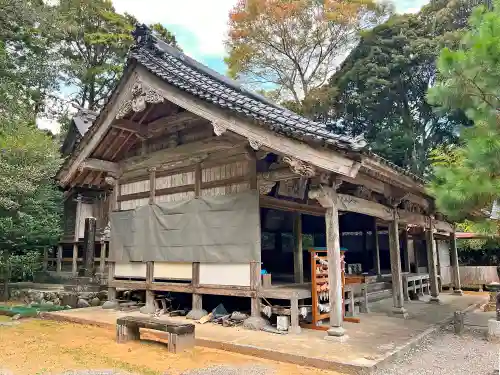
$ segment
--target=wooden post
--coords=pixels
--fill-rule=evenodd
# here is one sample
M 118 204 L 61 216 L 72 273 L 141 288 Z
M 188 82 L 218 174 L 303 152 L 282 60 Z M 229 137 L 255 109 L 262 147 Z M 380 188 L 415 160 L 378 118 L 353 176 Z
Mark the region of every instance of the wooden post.
M 253 291 L 258 291 L 260 287 L 261 283 L 261 263 L 255 261 L 250 263 L 250 289 Z M 261 309 L 260 305 L 262 300 L 256 296 L 251 298 L 251 317 L 261 317 Z
M 337 204 L 337 196 L 336 189 L 340 186 L 340 182 L 335 181 L 333 187 L 320 185 L 319 189 L 309 191 L 309 198 L 318 200 L 321 205 L 326 208 L 325 217 L 326 237 L 328 270 L 329 291 L 330 311 L 330 327 L 327 332 L 329 334 L 324 338 L 328 339 L 343 336 L 345 332 L 343 325 L 343 308 L 341 258 L 339 220 Z
M 393 310 L 394 314 L 400 314 L 406 319 L 408 315 L 404 307 L 404 299 L 402 279 L 401 261 L 399 243 L 399 236 L 398 217 L 397 210 L 393 208 L 393 219 L 389 225 L 389 235 L 390 257 L 392 280 Z
M 377 220 L 374 216 L 373 221 L 372 231 L 373 237 L 374 261 L 374 268 L 375 272 L 377 275 L 381 275 L 380 256 L 379 242 L 378 233 L 377 223 L 376 220 Z
M 75 226 L 74 241 L 78 243 L 80 236 L 81 218 L 82 204 L 82 198 L 80 194 L 78 194 L 76 200 L 77 204 L 76 208 L 76 212 L 75 217 L 76 215 Z
M 156 183 L 156 167 L 152 167 L 148 169 L 150 174 L 150 187 L 149 204 L 153 204 L 155 203 Z
M 116 299 L 116 288 L 110 285 L 112 284 L 114 280 L 115 268 L 115 263 L 110 261 L 108 261 L 108 301 L 110 301 L 114 302 Z
M 43 255 L 43 270 L 45 273 L 48 269 L 48 248 L 44 248 Z
M 290 300 L 291 304 L 291 324 L 289 330 L 289 332 L 293 334 L 297 334 L 301 333 L 301 328 L 299 325 L 299 315 L 298 298 L 294 297 Z
M 463 295 L 461 288 L 460 276 L 459 269 L 458 255 L 456 239 L 456 234 L 454 230 L 450 235 L 450 250 L 452 271 L 453 283 L 454 290 L 453 293 L 457 295 Z
M 409 257 L 409 234 L 407 228 L 404 228 L 403 233 L 402 231 L 403 238 L 403 242 L 402 240 L 403 246 L 403 250 L 404 268 L 404 272 L 411 272 Z
M 103 274 L 104 276 L 105 270 L 106 255 L 107 247 L 107 243 L 104 241 L 102 241 L 101 244 L 101 252 L 99 268 L 99 272 L 102 278 Z
M 429 227 L 426 231 L 426 243 L 428 263 L 428 267 L 430 286 L 431 295 L 430 302 L 439 303 L 439 288 L 438 284 L 437 261 L 437 257 L 434 238 L 433 231 L 433 223 L 431 217 Z
M 83 263 L 81 271 L 82 276 L 88 277 L 92 277 L 94 275 L 95 261 L 95 246 L 96 224 L 96 219 L 92 217 L 85 218 L 84 238 L 83 249 Z
M 73 277 L 76 277 L 78 273 L 77 263 L 78 257 L 78 244 L 76 243 L 73 244 L 72 261 L 72 273 Z
M 418 275 L 419 273 L 419 254 L 421 242 L 419 237 L 419 239 L 417 242 L 414 238 L 413 244 L 413 248 L 415 263 L 415 270 Z
M 117 297 L 117 293 L 116 288 L 112 286 L 114 280 L 115 272 L 115 263 L 111 251 L 108 258 L 108 301 L 116 302 Z M 112 177 L 106 179 L 109 185 L 113 187 L 110 195 L 109 216 L 111 216 L 112 212 L 119 209 L 118 204 L 118 198 L 120 186 L 119 181 Z M 112 233 L 112 228 L 110 228 L 110 233 L 109 235 L 111 239 Z
M 294 247 L 294 283 L 303 283 L 304 281 L 303 253 L 302 240 L 302 218 L 300 213 L 296 213 L 294 223 L 294 242 L 295 240 Z
M 154 293 L 152 289 L 154 285 L 152 285 L 154 278 L 153 271 L 154 273 L 154 262 L 150 261 L 146 261 L 146 278 L 145 305 L 140 310 L 141 313 L 146 314 L 152 314 L 156 312 L 155 303 L 154 297 L 155 297 Z
M 199 281 L 200 275 L 200 263 L 198 262 L 193 262 L 192 265 L 192 285 L 195 289 L 199 287 L 200 283 Z M 195 292 L 192 295 L 192 310 L 202 310 L 202 295 Z
M 61 273 L 62 269 L 62 262 L 63 248 L 61 244 L 59 244 L 57 248 L 57 252 L 56 269 L 56 273 L 59 274 Z

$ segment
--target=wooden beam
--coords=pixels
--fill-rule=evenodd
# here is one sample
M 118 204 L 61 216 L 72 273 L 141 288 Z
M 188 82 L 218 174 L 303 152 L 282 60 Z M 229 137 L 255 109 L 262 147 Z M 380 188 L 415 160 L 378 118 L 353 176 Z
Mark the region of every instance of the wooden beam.
M 95 171 L 104 172 L 116 175 L 120 174 L 119 173 L 119 165 L 116 163 L 104 160 L 97 159 L 93 158 L 88 158 L 81 164 L 81 168 Z
M 141 124 L 134 122 L 130 120 L 122 119 L 119 120 L 119 121 L 112 124 L 112 127 L 118 129 L 125 131 L 130 132 L 134 134 L 139 138 L 141 139 L 145 139 L 146 137 L 146 131 L 142 125 L 141 127 Z

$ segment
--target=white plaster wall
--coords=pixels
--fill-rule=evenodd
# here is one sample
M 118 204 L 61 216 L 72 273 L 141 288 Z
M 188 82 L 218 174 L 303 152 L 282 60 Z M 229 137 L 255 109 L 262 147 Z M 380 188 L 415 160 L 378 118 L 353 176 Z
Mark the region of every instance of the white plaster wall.
M 184 263 L 162 262 L 154 262 L 153 278 L 162 279 L 190 280 L 192 279 L 192 263 Z
M 250 264 L 227 264 L 203 263 L 200 266 L 200 285 L 217 285 L 240 286 L 250 286 Z
M 139 278 L 146 278 L 146 263 L 134 262 L 130 263 L 115 263 L 115 277 Z

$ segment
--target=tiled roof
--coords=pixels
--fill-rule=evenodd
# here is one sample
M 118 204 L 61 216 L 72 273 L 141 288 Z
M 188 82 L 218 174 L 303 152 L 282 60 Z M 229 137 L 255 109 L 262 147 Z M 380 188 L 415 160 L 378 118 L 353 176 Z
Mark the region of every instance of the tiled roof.
M 137 43 L 130 53 L 130 58 L 135 60 L 161 79 L 176 87 L 200 98 L 221 108 L 236 112 L 259 122 L 274 131 L 292 137 L 307 141 L 319 141 L 337 148 L 353 151 L 360 151 L 366 146 L 366 142 L 361 138 L 353 138 L 336 134 L 327 129 L 326 125 L 309 120 L 273 103 L 264 97 L 246 90 L 235 81 L 221 75 L 184 54 L 178 50 L 153 36 L 148 28 L 144 26 L 138 26 L 134 34 Z

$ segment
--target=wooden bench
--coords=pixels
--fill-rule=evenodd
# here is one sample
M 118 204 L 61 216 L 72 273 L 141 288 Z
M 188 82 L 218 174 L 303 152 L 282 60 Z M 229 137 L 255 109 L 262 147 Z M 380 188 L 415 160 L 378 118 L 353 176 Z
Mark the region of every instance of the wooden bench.
M 367 290 L 369 285 L 365 283 L 360 284 L 346 284 L 344 287 L 344 304 L 347 308 L 346 309 L 346 316 L 352 317 L 356 316 L 355 309 L 355 304 L 359 304 L 360 308 L 360 313 L 369 313 L 368 302 L 368 294 Z
M 194 324 L 185 323 L 141 317 L 129 316 L 128 316 L 117 319 L 116 334 L 116 339 L 118 343 L 123 343 L 132 340 L 139 340 L 140 336 L 139 329 L 143 328 L 166 332 L 168 337 L 168 352 L 175 353 L 188 349 L 193 348 L 195 344 L 195 328 Z
M 405 302 L 410 300 L 409 292 L 412 291 L 417 295 L 424 295 L 424 292 L 430 293 L 429 274 L 408 274 L 403 276 L 403 293 Z

